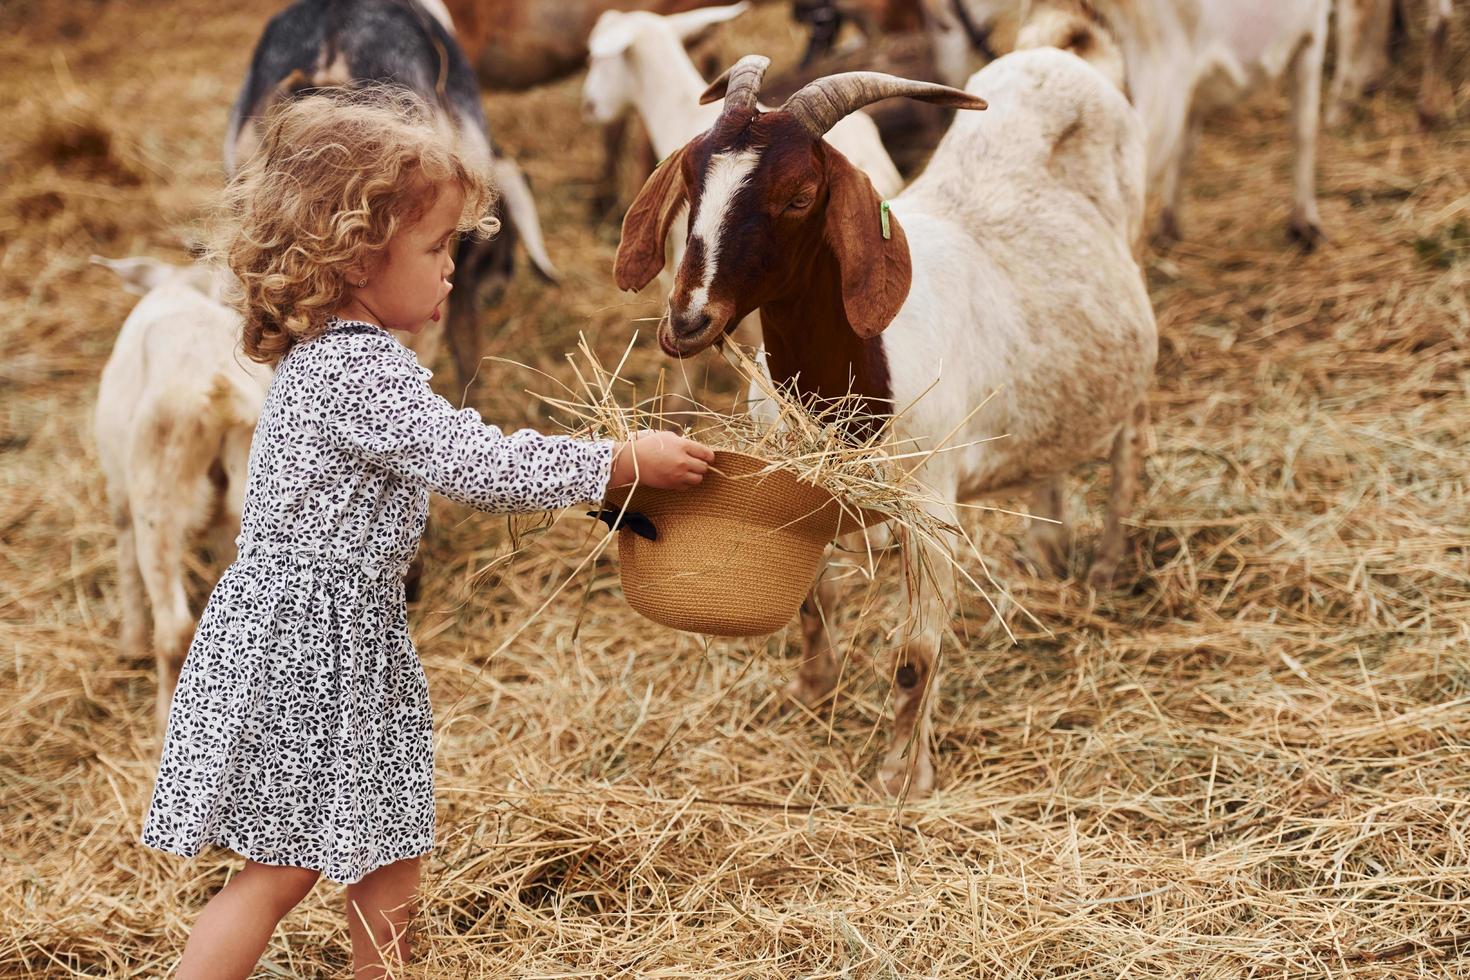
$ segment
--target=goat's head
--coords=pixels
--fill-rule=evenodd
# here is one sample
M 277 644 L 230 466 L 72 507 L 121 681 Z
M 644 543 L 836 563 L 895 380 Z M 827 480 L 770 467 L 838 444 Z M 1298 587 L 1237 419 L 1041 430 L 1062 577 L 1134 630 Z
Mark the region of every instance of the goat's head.
M 660 346 L 671 356 L 688 357 L 708 347 L 754 309 L 805 291 L 820 261 L 834 261 L 839 272 L 843 311 L 848 324 L 860 337 L 872 337 L 887 327 L 907 296 L 911 272 L 906 238 L 895 217 L 885 222 L 880 199 L 866 176 L 821 137 L 849 113 L 884 97 L 905 96 L 957 108 L 984 109 L 984 100 L 957 89 L 870 72 L 854 72 L 820 78 L 792 95 L 779 110 L 761 111 L 757 105 L 758 87 L 769 60 L 749 55 L 709 86 L 703 102 L 724 98 L 724 110 L 713 126 L 662 163 L 647 181 L 625 218 L 614 274 L 620 289 L 640 289 L 663 268 L 665 236 L 687 204 L 689 223 L 687 246 L 659 333 Z
M 633 104 L 634 88 L 629 61 L 631 48 L 636 38 L 636 17 L 620 11 L 608 10 L 599 17 L 589 38 L 588 70 L 582 90 L 583 114 L 589 120 L 604 125 L 612 123 L 623 116 Z
M 730 5 L 703 8 L 667 15 L 661 15 L 645 11 L 606 10 L 600 15 L 588 39 L 588 70 L 582 90 L 583 113 L 589 119 L 604 126 L 613 122 L 633 108 L 636 96 L 635 74 L 651 67 L 638 64 L 638 42 L 644 38 L 656 40 L 660 34 L 676 40 L 686 48 L 701 41 L 718 25 L 741 15 L 751 6 L 747 0 Z M 667 46 L 660 46 L 660 58 Z

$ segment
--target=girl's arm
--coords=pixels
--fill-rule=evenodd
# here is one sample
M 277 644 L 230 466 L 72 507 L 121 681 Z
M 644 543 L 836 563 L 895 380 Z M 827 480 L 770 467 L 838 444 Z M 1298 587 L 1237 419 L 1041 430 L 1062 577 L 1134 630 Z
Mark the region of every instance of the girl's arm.
M 387 336 L 363 336 L 323 340 L 341 351 L 327 368 L 326 391 L 318 416 L 326 437 L 349 452 L 458 502 L 486 511 L 509 512 L 556 509 L 577 503 L 601 500 L 608 483 L 616 444 L 545 435 L 526 429 L 507 436 L 498 427 L 487 425 L 474 409 L 458 410 L 428 387 L 427 376 L 409 351 Z

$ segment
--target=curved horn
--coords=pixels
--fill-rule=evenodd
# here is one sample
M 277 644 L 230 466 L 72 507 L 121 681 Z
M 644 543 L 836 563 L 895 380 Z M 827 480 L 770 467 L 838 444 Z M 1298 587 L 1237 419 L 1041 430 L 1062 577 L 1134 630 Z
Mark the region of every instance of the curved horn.
M 545 281 L 556 283 L 561 277 L 547 254 L 538 212 L 531 188 L 524 174 L 516 164 L 507 158 L 496 157 L 491 165 L 493 180 L 500 191 L 505 210 L 536 270 Z
M 748 114 L 755 110 L 761 82 L 770 62 L 769 58 L 759 55 L 745 55 L 710 84 L 701 96 L 699 104 L 708 104 L 723 98 L 725 102 L 724 112 L 729 113 L 733 108 Z
M 807 132 L 816 138 L 820 138 L 845 116 L 874 102 L 891 97 L 907 97 L 951 108 L 980 110 L 988 107 L 985 100 L 968 92 L 935 83 L 921 82 L 877 72 L 853 71 L 822 77 L 808 84 L 789 97 L 781 108 L 795 116 Z

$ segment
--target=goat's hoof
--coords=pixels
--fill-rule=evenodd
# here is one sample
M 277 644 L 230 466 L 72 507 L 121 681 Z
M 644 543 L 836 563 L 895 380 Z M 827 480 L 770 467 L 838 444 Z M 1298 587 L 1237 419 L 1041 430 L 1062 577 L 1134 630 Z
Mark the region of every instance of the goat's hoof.
M 916 759 L 910 775 L 909 759 L 902 754 L 890 753 L 880 765 L 878 772 L 879 780 L 886 794 L 893 798 L 905 797 L 910 800 L 924 799 L 932 794 L 934 786 L 934 770 L 927 752 Z
M 1158 225 L 1150 239 L 1151 245 L 1158 250 L 1166 250 L 1183 238 L 1182 230 L 1177 218 L 1172 210 L 1166 209 L 1160 214 Z
M 1291 239 L 1308 252 L 1315 250 L 1320 244 L 1325 244 L 1328 240 L 1321 226 L 1319 219 L 1314 216 L 1293 215 L 1288 226 L 1288 233 Z

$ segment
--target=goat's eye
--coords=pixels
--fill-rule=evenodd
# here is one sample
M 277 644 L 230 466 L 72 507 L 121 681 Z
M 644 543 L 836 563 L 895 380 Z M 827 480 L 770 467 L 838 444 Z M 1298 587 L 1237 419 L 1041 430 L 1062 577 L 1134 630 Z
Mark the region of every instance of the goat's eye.
M 810 206 L 814 199 L 814 195 L 809 192 L 802 192 L 793 198 L 786 206 L 785 211 L 789 213 L 803 210 Z

